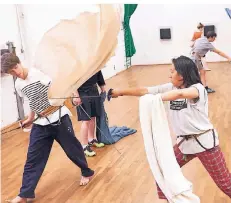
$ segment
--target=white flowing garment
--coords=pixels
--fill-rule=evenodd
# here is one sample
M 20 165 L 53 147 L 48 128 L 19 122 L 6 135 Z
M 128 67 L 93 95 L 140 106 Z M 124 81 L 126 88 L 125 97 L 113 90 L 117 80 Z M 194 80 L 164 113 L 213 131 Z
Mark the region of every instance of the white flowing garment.
M 140 120 L 144 142 L 146 152 L 148 161 L 152 172 L 156 181 L 170 203 L 199 203 L 200 199 L 192 192 L 192 183 L 187 180 L 183 175 L 181 169 L 176 160 L 173 149 L 168 122 L 164 106 L 160 95 L 153 95 L 150 94 L 140 97 L 139 108 Z
M 72 19 L 61 19 L 59 23 L 46 32 L 40 42 L 36 50 L 34 62 L 35 67 L 50 77 L 52 81 L 49 91 L 48 97 L 49 97 L 51 105 L 56 106 L 62 105 L 65 100 L 60 98 L 70 97 L 74 91 L 75 91 L 86 81 L 93 75 L 104 67 L 107 62 L 114 54 L 117 44 L 117 38 L 120 28 L 120 14 L 115 5 L 107 4 L 102 4 L 93 12 L 85 12 Z M 51 99 L 53 98 L 59 98 L 57 99 Z

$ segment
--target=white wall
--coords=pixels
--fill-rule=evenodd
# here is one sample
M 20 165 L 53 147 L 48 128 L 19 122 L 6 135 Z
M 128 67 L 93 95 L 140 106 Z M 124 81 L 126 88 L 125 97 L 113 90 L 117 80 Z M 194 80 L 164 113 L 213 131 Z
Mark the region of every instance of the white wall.
M 17 54 L 22 57 L 22 61 L 24 58 L 22 54 L 20 54 L 19 50 L 21 49 L 20 40 L 17 23 L 16 11 L 14 5 L 1 5 L 0 8 L 0 23 L 1 27 L 0 38 L 0 49 L 7 48 L 6 43 L 8 41 L 12 41 L 16 47 L 19 47 L 16 50 Z M 1 125 L 0 127 L 3 127 L 11 123 L 16 121 L 18 118 L 18 114 L 16 98 L 15 94 L 13 78 L 12 76 L 4 76 L 1 80 Z
M 149 64 L 157 64 L 170 63 L 171 59 L 176 56 L 185 55 L 189 56 L 190 49 L 189 44 L 198 23 L 201 22 L 206 25 L 209 24 L 214 24 L 216 27 L 218 36 L 214 44 L 216 48 L 223 51 L 231 56 L 231 21 L 225 11 L 225 7 L 230 9 L 231 5 L 187 5 L 189 4 L 181 5 L 140 5 L 140 3 L 131 18 L 131 28 L 137 53 L 132 58 L 132 65 Z M 172 39 L 169 41 L 161 41 L 159 35 L 159 27 L 170 27 L 172 30 Z M 211 62 L 219 61 L 223 61 L 223 58 L 213 53 L 207 53 L 207 60 Z
M 118 43 L 117 47 L 115 51 L 115 55 L 112 57 L 111 58 L 102 70 L 102 72 L 104 76 L 105 79 L 107 79 L 126 69 L 125 62 L 125 53 L 124 36 L 124 31 L 121 22 L 121 28 L 117 38 L 118 42 Z

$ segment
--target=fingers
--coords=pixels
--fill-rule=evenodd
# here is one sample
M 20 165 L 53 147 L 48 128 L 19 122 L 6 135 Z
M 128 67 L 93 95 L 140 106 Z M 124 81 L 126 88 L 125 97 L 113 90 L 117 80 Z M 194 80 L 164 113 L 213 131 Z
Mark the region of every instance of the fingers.
M 22 129 L 27 127 L 31 125 L 33 121 L 27 120 L 23 120 L 25 121 L 19 121 L 19 124 Z
M 21 122 L 23 121 L 19 121 L 19 124 L 22 129 L 26 127 L 27 127 L 27 122 L 25 121 Z
M 28 127 L 30 124 L 26 122 L 22 122 L 24 123 L 21 123 L 21 127 L 22 129 Z
M 112 90 L 111 95 L 112 98 L 117 98 L 118 96 L 118 94 L 116 90 Z
M 76 106 L 77 104 L 78 106 L 82 104 L 82 101 L 81 100 L 77 100 L 76 102 Z
M 19 125 L 22 129 L 23 128 L 23 124 L 22 121 L 19 121 Z
M 78 106 L 82 104 L 82 101 L 78 99 L 76 100 L 77 99 L 73 99 L 73 104 L 77 106 Z

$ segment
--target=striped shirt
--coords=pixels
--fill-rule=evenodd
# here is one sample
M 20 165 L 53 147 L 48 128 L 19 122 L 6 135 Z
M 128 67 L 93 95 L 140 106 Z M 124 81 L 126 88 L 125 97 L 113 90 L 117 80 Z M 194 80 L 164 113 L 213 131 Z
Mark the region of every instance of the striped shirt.
M 32 68 L 30 69 L 29 69 L 27 78 L 25 80 L 18 78 L 17 79 L 15 83 L 15 87 L 20 97 L 28 97 L 30 109 L 36 113 L 39 114 L 46 109 L 51 106 L 48 97 L 48 89 L 51 82 L 51 80 L 47 75 L 36 69 Z M 50 124 L 49 121 L 52 123 L 58 121 L 59 117 L 59 111 L 57 111 L 47 117 L 49 119 L 43 118 L 37 119 L 34 123 L 41 125 L 46 125 Z M 67 107 L 65 106 L 61 108 L 61 117 L 67 114 L 71 116 L 71 114 Z
M 47 95 L 49 85 L 45 85 L 43 84 L 39 81 L 32 83 L 26 86 L 21 90 L 24 95 L 29 99 L 29 105 L 31 110 L 39 114 L 47 108 L 51 106 L 48 99 L 48 93 Z

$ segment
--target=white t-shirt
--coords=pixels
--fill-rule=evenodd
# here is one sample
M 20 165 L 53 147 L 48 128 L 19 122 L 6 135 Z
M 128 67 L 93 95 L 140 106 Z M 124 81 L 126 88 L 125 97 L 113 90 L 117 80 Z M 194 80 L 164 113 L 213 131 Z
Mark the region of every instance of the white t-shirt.
M 33 68 L 29 69 L 27 78 L 24 80 L 18 77 L 15 83 L 15 87 L 20 97 L 27 97 L 29 100 L 29 105 L 31 110 L 38 114 L 40 113 L 47 108 L 51 106 L 48 97 L 48 88 L 51 81 L 51 79 L 46 75 L 37 69 Z M 58 110 L 45 118 L 40 118 L 33 122 L 39 125 L 47 125 L 51 123 L 53 123 L 59 120 L 60 112 L 59 112 L 61 109 L 61 117 L 67 114 L 71 116 L 72 115 L 68 108 L 64 106 L 59 110 Z
M 174 133 L 176 136 L 191 135 L 200 134 L 208 130 L 213 129 L 213 126 L 210 121 L 208 117 L 208 96 L 206 90 L 202 84 L 198 83 L 191 86 L 196 88 L 199 93 L 199 97 L 197 100 L 181 99 L 176 100 L 167 102 L 167 110 L 169 117 L 170 123 Z M 185 141 L 179 147 L 183 154 L 193 154 L 205 151 L 205 149 L 200 146 L 194 138 Z M 176 89 L 171 82 L 166 84 L 152 87 L 148 87 L 148 92 L 151 94 L 155 94 L 167 92 Z M 206 148 L 211 149 L 214 145 L 214 141 L 212 131 L 208 132 L 198 137 L 198 139 L 202 145 Z M 215 130 L 215 147 L 219 144 L 217 132 Z M 177 144 L 184 138 L 177 138 Z

